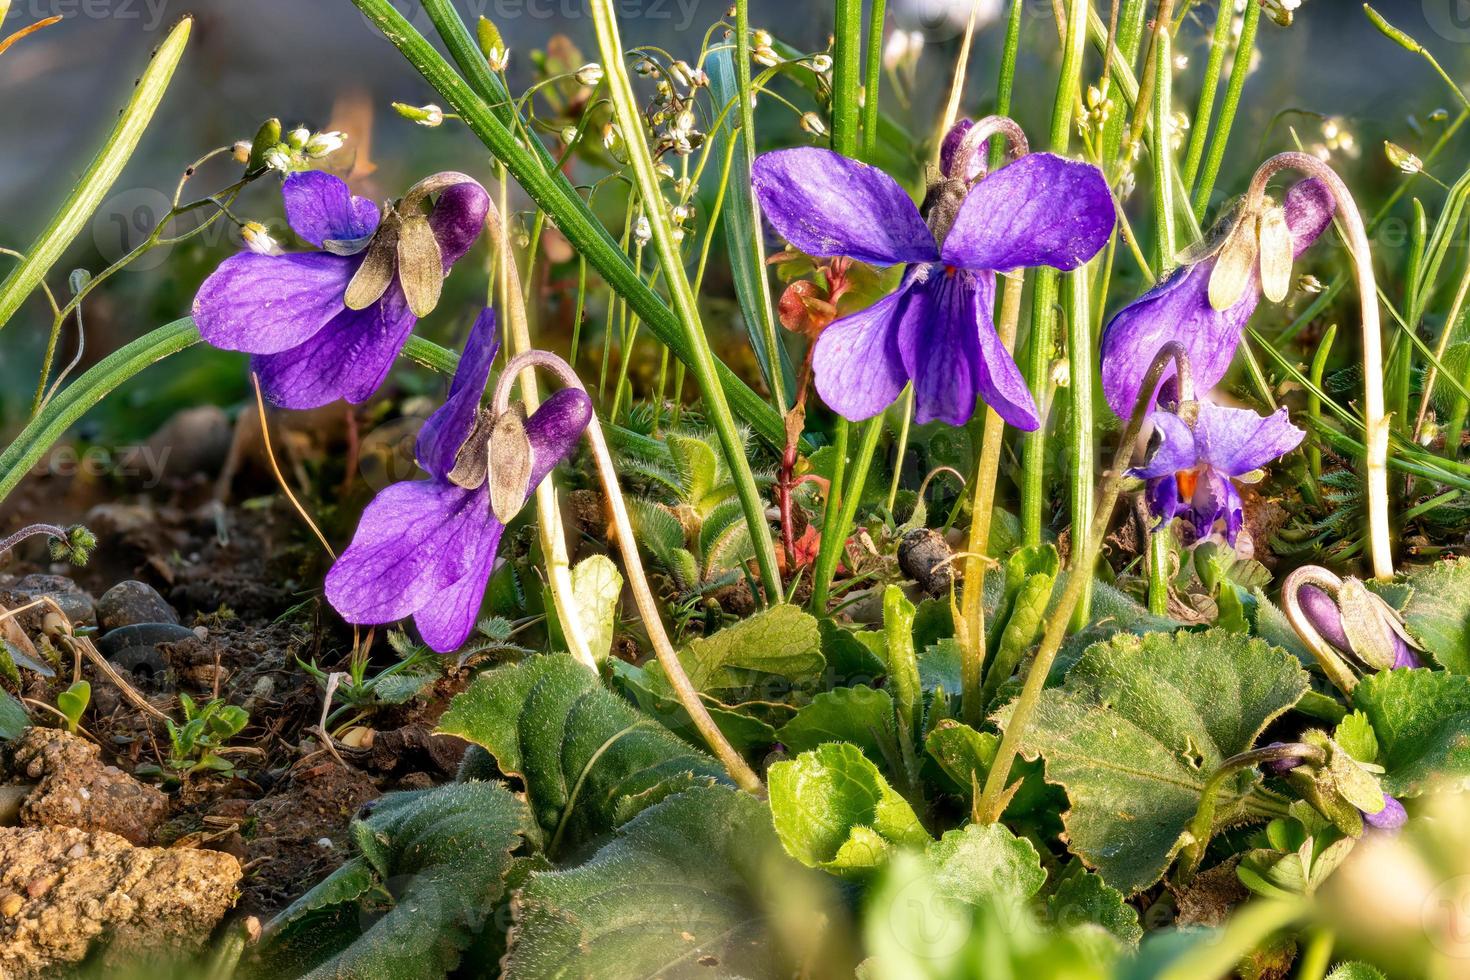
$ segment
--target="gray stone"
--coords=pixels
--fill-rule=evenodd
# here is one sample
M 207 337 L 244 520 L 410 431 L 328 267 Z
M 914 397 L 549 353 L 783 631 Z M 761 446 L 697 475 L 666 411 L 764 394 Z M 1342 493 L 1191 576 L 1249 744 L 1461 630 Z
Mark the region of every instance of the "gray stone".
M 102 595 L 97 604 L 97 618 L 99 627 L 105 632 L 136 624 L 179 623 L 179 616 L 172 606 L 154 589 L 145 583 L 137 581 L 125 581 L 114 586 Z
M 44 574 L 31 574 L 25 576 L 9 588 L 12 592 L 32 598 L 50 597 L 58 605 L 74 626 L 95 626 L 97 621 L 94 599 L 72 580 L 64 576 Z

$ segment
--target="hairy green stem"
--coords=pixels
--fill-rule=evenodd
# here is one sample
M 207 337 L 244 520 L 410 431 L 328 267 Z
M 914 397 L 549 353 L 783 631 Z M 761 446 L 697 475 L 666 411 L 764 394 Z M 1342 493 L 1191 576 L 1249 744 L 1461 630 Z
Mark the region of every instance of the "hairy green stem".
M 1261 13 L 1259 3 L 1251 2 L 1246 5 L 1242 28 L 1221 110 L 1219 124 L 1212 135 L 1199 184 L 1193 188 L 1193 212 L 1197 221 L 1203 221 L 1212 195 L 1249 71 L 1256 33 Z
M 1172 532 L 1169 523 L 1162 522 L 1148 533 L 1147 575 L 1148 579 L 1147 603 L 1149 612 L 1156 616 L 1166 616 L 1168 612 L 1168 591 L 1169 571 L 1168 566 L 1171 549 Z
M 1176 247 L 1172 149 L 1169 136 L 1172 111 L 1172 49 L 1170 27 L 1172 20 L 1172 0 L 1160 0 L 1152 46 L 1154 64 L 1152 101 L 1153 135 L 1152 155 L 1154 216 L 1156 233 L 1154 270 L 1160 278 L 1175 266 Z M 1137 105 L 1134 110 L 1140 118 L 1145 111 L 1144 105 Z
M 1201 163 L 1212 119 L 1218 84 L 1230 38 L 1230 32 L 1235 13 L 1233 4 L 1221 2 L 1219 6 L 1213 31 L 1197 109 L 1192 120 L 1190 138 L 1181 174 L 1182 181 L 1186 189 L 1192 189 Z
M 1085 266 L 1065 274 L 1065 281 L 1069 287 L 1067 300 L 1069 388 L 1073 422 L 1069 436 L 1069 512 L 1074 542 L 1091 526 L 1095 492 L 1094 479 L 1094 353 L 1091 327 L 1088 271 Z M 1074 628 L 1081 628 L 1090 618 L 1094 566 L 1074 567 L 1073 573 L 1085 577 L 1086 583 L 1072 620 Z
M 833 75 L 831 149 L 847 157 L 857 157 L 859 142 L 859 112 L 862 59 L 862 0 L 835 0 L 834 52 Z
M 1343 583 L 1339 577 L 1326 569 L 1308 565 L 1293 570 L 1283 582 L 1281 594 L 1285 613 L 1295 632 L 1312 653 L 1327 679 L 1350 700 L 1358 680 L 1352 669 L 1331 645 L 1324 639 L 1301 607 L 1299 593 L 1303 587 L 1309 585 L 1319 588 L 1334 599 Z
M 1074 104 L 1080 83 L 1090 4 L 1086 0 L 1069 0 L 1067 34 L 1051 120 L 1049 149 L 1055 153 L 1066 155 L 1070 142 Z M 1032 306 L 1032 328 L 1026 378 L 1038 405 L 1043 404 L 1049 378 L 1056 323 L 1059 273 L 1055 269 L 1043 266 L 1035 273 Z M 1041 427 L 1023 437 L 1021 521 L 1022 540 L 1029 545 L 1040 544 L 1045 494 L 1045 458 L 1048 438 L 1044 416 Z
M 643 130 L 642 117 L 626 69 L 625 58 L 617 27 L 613 0 L 589 0 L 614 111 L 644 203 L 644 210 L 652 231 L 652 239 L 675 307 L 682 340 L 689 353 L 688 363 L 705 398 L 705 409 L 723 450 L 749 530 L 767 602 L 778 602 L 783 593 L 772 537 L 765 516 L 765 508 L 753 476 L 745 448 L 718 377 L 719 363 L 712 354 L 692 289 L 662 200 L 659 179 Z
M 886 0 L 870 0 L 862 113 L 862 157 L 868 162 L 873 162 L 878 146 L 879 128 L 880 89 L 883 66 L 882 61 Z
M 1088 582 L 1080 570 L 1095 567 L 1127 471 L 1152 398 L 1171 360 L 1176 366 L 1182 392 L 1192 388 L 1190 368 L 1184 346 L 1171 341 L 1159 351 L 1144 377 L 1132 416 L 1120 439 L 1112 468 L 1104 474 L 1099 503 L 1094 511 L 1090 530 L 1084 540 L 1079 528 L 1064 592 L 1049 616 L 1039 648 L 1027 672 L 1022 691 L 1014 702 L 981 796 L 976 805 L 977 821 L 991 823 L 998 820 L 1010 795 L 1008 791 L 1009 775 L 1041 696 L 1047 678 Z
M 833 445 L 834 467 L 829 485 L 818 553 L 814 566 L 813 577 L 814 588 L 810 602 L 811 608 L 817 615 L 826 615 L 830 585 L 847 538 L 847 528 L 842 524 L 841 517 L 844 507 L 848 448 L 851 427 L 847 420 L 839 416 L 835 424 Z

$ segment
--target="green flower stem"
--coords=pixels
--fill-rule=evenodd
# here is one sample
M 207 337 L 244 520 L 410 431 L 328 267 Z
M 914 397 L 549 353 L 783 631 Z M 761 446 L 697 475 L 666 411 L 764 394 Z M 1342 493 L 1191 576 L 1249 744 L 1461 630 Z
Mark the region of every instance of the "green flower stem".
M 1094 353 L 1090 314 L 1088 268 L 1084 266 L 1066 274 L 1065 279 L 1069 288 L 1067 298 L 1069 386 L 1072 420 L 1069 442 L 1069 510 L 1074 539 L 1092 524 L 1092 508 L 1095 496 L 1094 475 Z M 1073 626 L 1080 629 L 1089 620 L 1094 572 L 1092 564 L 1082 567 L 1074 565 L 1073 573 L 1085 579 L 1084 589 L 1074 613 Z
M 555 482 L 549 477 L 536 486 L 537 532 L 554 609 L 570 654 L 595 673 L 599 666 L 584 631 L 572 580 L 569 554 Z M 507 182 L 502 168 L 500 186 L 500 206 L 488 209 L 486 220 L 487 231 L 499 254 L 501 301 L 507 320 L 510 354 L 520 355 L 532 350 L 532 345 L 525 303 L 507 224 L 501 216 L 507 212 Z M 520 394 L 527 416 L 533 415 L 541 403 L 534 370 L 527 368 L 520 375 Z
M 660 341 L 692 369 L 700 354 L 684 332 L 679 317 L 643 282 L 625 255 L 562 173 L 552 168 L 553 161 L 537 139 L 521 140 L 505 120 L 515 115 L 507 99 L 486 98 L 483 87 L 478 94 L 393 6 L 392 0 L 352 0 L 362 13 L 390 40 L 511 173 L 526 192 L 609 285 L 640 315 Z M 716 387 L 723 393 L 717 396 L 771 445 L 784 445 L 784 423 L 780 415 L 724 365 L 715 364 L 716 379 L 703 378 L 699 368 L 694 372 L 703 398 L 713 404 Z M 446 44 L 464 66 L 484 62 L 448 0 L 425 0 L 425 9 L 446 33 Z M 485 67 L 479 75 L 481 85 L 498 85 Z
M 1289 168 L 1319 179 L 1331 190 L 1337 206 L 1337 216 L 1352 257 L 1361 304 L 1362 350 L 1364 386 L 1365 470 L 1370 552 L 1375 578 L 1386 579 L 1393 575 L 1387 473 L 1390 421 L 1385 415 L 1382 337 L 1378 304 L 1378 292 L 1373 272 L 1370 246 L 1363 222 L 1348 188 L 1335 172 L 1313 155 L 1290 151 L 1273 157 L 1259 167 L 1247 191 L 1245 207 L 1259 209 L 1268 183 L 1274 175 Z
M 1079 89 L 1088 23 L 1089 3 L 1085 0 L 1070 0 L 1068 7 L 1067 33 L 1051 122 L 1049 150 L 1065 155 L 1069 148 L 1075 98 Z M 1035 274 L 1032 304 L 1032 328 L 1026 379 L 1039 405 L 1044 404 L 1054 344 L 1059 288 L 1059 272 L 1043 265 Z M 1045 460 L 1048 438 L 1044 416 L 1041 427 L 1023 436 L 1021 503 L 1021 539 L 1028 545 L 1040 544 L 1044 502 L 1046 497 Z
M 1166 616 L 1168 612 L 1168 565 L 1172 533 L 1168 523 L 1161 523 L 1148 534 L 1147 574 L 1148 578 L 1147 606 L 1150 613 L 1157 616 Z
M 1470 261 L 1468 261 L 1442 327 L 1440 336 L 1435 349 L 1434 361 L 1427 370 L 1415 423 L 1411 435 L 1411 441 L 1417 443 L 1422 433 L 1428 409 L 1439 374 L 1439 365 L 1447 351 L 1454 327 L 1458 322 L 1470 289 Z
M 1248 74 L 1261 12 L 1259 3 L 1253 2 L 1246 5 L 1241 32 L 1232 66 L 1218 125 L 1211 137 L 1199 183 L 1193 189 L 1193 211 L 1196 221 L 1203 221 L 1214 189 Z
M 1046 681 L 1073 616 L 1085 592 L 1089 576 L 1079 570 L 1094 568 L 1122 489 L 1124 475 L 1135 452 L 1136 443 L 1143 426 L 1150 399 L 1171 360 L 1175 363 L 1182 391 L 1193 386 L 1189 382 L 1191 373 L 1184 345 L 1171 341 L 1160 350 L 1141 383 L 1140 395 L 1129 422 L 1121 437 L 1112 467 L 1105 475 L 1089 532 L 1084 539 L 1079 528 L 1074 533 L 1073 559 L 1063 594 L 1050 615 L 1037 652 L 1027 672 L 1022 691 L 1014 704 L 976 809 L 978 822 L 997 822 L 1009 798 L 1008 785 L 1010 772 L 1040 699 Z
M 1319 747 L 1304 743 L 1288 743 L 1265 747 L 1241 753 L 1223 761 L 1205 784 L 1196 814 L 1188 826 L 1187 835 L 1189 841 L 1182 851 L 1179 869 L 1180 881 L 1187 883 L 1194 875 L 1214 830 L 1214 818 L 1218 801 L 1217 797 L 1226 780 L 1243 770 L 1260 764 L 1287 759 L 1301 759 L 1312 766 L 1325 763 L 1325 755 Z
M 986 406 L 981 448 L 975 481 L 970 533 L 964 566 L 959 637 L 962 647 L 962 707 L 965 723 L 975 727 L 983 723 L 987 701 L 982 691 L 985 660 L 984 587 L 989 564 L 988 554 L 1000 460 L 1002 454 L 1005 422 L 993 409 Z M 1015 347 L 1024 281 L 1020 270 L 1004 278 L 997 332 L 1002 344 L 1009 352 Z
M 1295 632 L 1312 653 L 1326 677 L 1350 700 L 1358 681 L 1356 674 L 1331 645 L 1321 635 L 1301 608 L 1299 594 L 1304 586 L 1311 585 L 1321 589 L 1336 601 L 1336 596 L 1343 583 L 1339 577 L 1325 569 L 1310 565 L 1294 569 L 1283 582 L 1281 592 L 1284 611 Z
M 1020 37 L 1024 11 L 1024 0 L 1012 0 L 1007 20 L 997 84 L 996 104 L 994 114 L 1003 117 L 1010 117 L 1014 93 L 1015 75 L 1019 53 Z M 990 150 L 989 169 L 997 169 L 1004 163 L 1006 148 L 998 141 L 993 141 Z
M 833 445 L 834 467 L 829 485 L 818 553 L 813 572 L 814 587 L 810 603 L 811 609 L 818 615 L 825 615 L 829 597 L 830 584 L 847 538 L 846 528 L 841 519 L 845 495 L 844 491 L 851 426 L 846 419 L 839 416 L 835 424 Z
M 85 225 L 121 173 L 155 114 L 172 79 L 191 33 L 192 18 L 186 15 L 178 22 L 158 49 L 136 86 L 132 98 L 122 111 L 112 132 L 48 225 L 26 251 L 25 256 L 0 285 L 0 328 L 4 327 L 23 302 L 42 281 Z
M 1115 51 L 1108 51 L 1106 34 L 1099 19 L 1095 26 L 1091 22 L 1094 14 L 1089 14 L 1089 29 L 1095 39 L 1100 38 L 1106 60 L 1112 65 L 1111 71 L 1104 73 L 1103 82 L 1105 92 L 1115 76 L 1130 75 L 1141 44 L 1146 22 L 1146 0 L 1123 0 L 1120 8 Z M 1116 105 L 1104 125 L 1101 146 L 1101 157 L 1110 181 L 1114 183 L 1129 166 L 1128 156 L 1120 152 L 1128 114 Z M 1136 82 L 1131 96 L 1136 99 Z
M 720 365 L 711 352 L 692 289 L 662 201 L 658 175 L 642 129 L 642 118 L 627 72 L 612 0 L 589 0 L 611 100 L 644 203 L 644 210 L 652 231 L 652 238 L 677 314 L 682 342 L 689 354 L 688 362 L 705 400 L 706 413 L 714 427 L 733 479 L 756 553 L 756 558 L 768 602 L 778 602 L 783 593 L 773 542 L 765 516 L 765 508 L 717 372 Z
M 1154 61 L 1152 102 L 1153 136 L 1151 160 L 1153 167 L 1153 196 L 1156 239 L 1155 272 L 1160 278 L 1175 266 L 1176 245 L 1172 151 L 1168 135 L 1172 110 L 1172 40 L 1169 29 L 1172 22 L 1172 0 L 1161 0 L 1156 18 L 1156 25 L 1152 48 Z M 1135 113 L 1141 118 L 1145 110 L 1144 105 L 1135 106 Z
M 658 603 L 650 587 L 638 552 L 636 536 L 618 481 L 616 467 L 596 413 L 591 416 L 585 433 L 607 498 L 629 586 L 660 665 L 682 706 L 714 755 L 718 758 L 734 782 L 744 791 L 763 798 L 766 790 L 759 778 L 726 738 L 712 718 L 687 674 L 664 628 Z M 556 355 L 542 351 L 531 351 L 515 356 L 507 366 L 504 378 L 539 367 L 552 371 L 563 384 L 587 392 L 574 370 Z M 497 386 L 492 410 L 500 414 L 508 407 L 508 386 L 503 379 Z M 604 0 L 593 0 L 595 14 L 597 6 Z
M 776 326 L 768 274 L 764 236 L 758 232 L 763 227 L 759 204 L 754 194 L 747 192 L 739 196 L 748 205 L 750 227 L 758 230 L 748 245 L 753 250 L 754 280 L 758 295 L 761 336 L 764 340 L 769 363 L 770 387 L 776 410 L 784 417 L 790 408 L 787 397 L 787 381 L 783 373 L 782 348 Z M 736 0 L 736 49 L 735 64 L 738 87 L 740 127 L 730 138 L 738 144 L 743 157 L 745 175 L 752 172 L 755 159 L 755 129 L 750 66 L 751 60 L 748 0 Z M 713 236 L 714 221 L 710 220 L 706 238 Z M 719 192 L 723 198 L 723 185 Z
M 845 541 L 848 531 L 852 527 L 867 479 L 878 442 L 882 435 L 885 413 L 881 413 L 862 424 L 858 446 L 848 467 L 848 472 L 837 518 L 838 541 Z M 827 548 L 825 536 L 819 553 L 819 560 L 814 571 L 813 603 L 815 608 L 824 611 L 838 560 L 842 551 L 841 547 Z
M 1212 118 L 1218 84 L 1230 38 L 1230 31 L 1235 11 L 1233 4 L 1220 3 L 1212 36 L 1197 109 L 1191 124 L 1191 134 L 1181 175 L 1184 187 L 1192 189 L 1201 163 Z
M 870 0 L 867 52 L 862 111 L 862 158 L 871 163 L 876 156 L 879 139 L 879 118 L 880 86 L 883 67 L 882 62 L 886 0 Z
M 0 454 L 0 502 L 4 499 L 43 457 L 53 444 L 105 396 L 148 366 L 199 341 L 200 336 L 191 318 L 183 318 L 153 331 L 121 348 L 98 363 L 53 397 Z
M 832 105 L 831 116 L 831 148 L 836 152 L 849 157 L 857 157 L 859 142 L 859 117 L 862 41 L 862 0 L 835 0 L 835 14 Z
M 1336 337 L 1337 325 L 1333 324 L 1328 327 L 1319 343 L 1310 367 L 1310 378 L 1312 383 L 1306 396 L 1306 408 L 1308 416 L 1314 426 L 1320 426 L 1322 402 L 1320 392 L 1324 373 Z M 1322 461 L 1320 445 L 1314 440 L 1310 440 L 1306 452 L 1309 470 L 1313 483 L 1314 491 L 1320 499 L 1321 465 Z

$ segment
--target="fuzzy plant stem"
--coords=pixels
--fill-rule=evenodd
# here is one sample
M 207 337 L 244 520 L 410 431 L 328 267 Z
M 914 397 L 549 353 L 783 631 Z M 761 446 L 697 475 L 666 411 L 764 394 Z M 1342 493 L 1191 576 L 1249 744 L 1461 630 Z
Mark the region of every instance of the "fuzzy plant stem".
M 1005 422 L 992 408 L 986 406 L 980 457 L 974 483 L 970 534 L 964 562 L 959 636 L 962 647 L 962 708 L 966 724 L 980 725 L 984 717 L 982 686 L 986 653 L 983 599 L 989 541 Z M 1007 117 L 996 115 L 979 119 L 968 132 L 957 154 L 956 169 L 962 174 L 969 170 L 969 156 L 984 151 L 987 143 L 995 143 L 1015 161 L 1030 152 L 1026 137 L 1019 125 Z M 997 327 L 999 338 L 1008 351 L 1014 348 L 1020 312 L 1023 279 L 1018 275 L 1005 276 Z M 996 136 L 1004 136 L 1004 141 L 992 139 Z
M 586 431 L 586 435 L 609 505 L 628 583 L 658 660 L 681 704 L 713 753 L 739 788 L 761 797 L 765 791 L 760 779 L 728 741 L 713 720 L 685 671 L 664 628 L 658 603 L 649 586 L 637 548 L 637 540 L 618 481 L 616 467 L 597 416 L 592 413 Z M 533 350 L 516 355 L 507 365 L 495 390 L 493 408 L 497 416 L 508 409 L 511 384 L 517 375 L 537 367 L 548 369 L 566 386 L 586 391 L 574 370 L 561 358 L 548 352 Z
M 1181 175 L 1183 186 L 1192 188 L 1201 164 L 1212 117 L 1218 85 L 1230 39 L 1230 33 L 1235 14 L 1234 4 L 1220 3 L 1210 43 L 1210 49 L 1202 82 L 1198 105 L 1192 122 L 1189 142 Z
M 1089 0 L 1069 0 L 1067 30 L 1051 122 L 1049 150 L 1065 156 L 1069 148 L 1075 98 L 1079 89 L 1087 31 Z M 1037 270 L 1034 280 L 1030 350 L 1027 367 L 1027 381 L 1039 404 L 1044 404 L 1055 334 L 1060 272 L 1044 266 Z M 1040 544 L 1042 516 L 1046 494 L 1045 465 L 1048 440 L 1044 416 L 1041 427 L 1023 437 L 1021 521 L 1022 540 L 1029 545 Z
M 849 157 L 856 156 L 859 144 L 860 88 L 862 65 L 862 0 L 835 0 L 834 46 L 831 120 L 832 124 L 831 143 L 833 151 Z
M 882 62 L 886 0 L 870 0 L 867 47 L 863 95 L 861 141 L 863 158 L 870 162 L 875 158 L 879 135 L 880 86 L 883 68 Z
M 1186 844 L 1181 855 L 1179 870 L 1179 880 L 1185 884 L 1192 878 L 1198 867 L 1213 831 L 1218 794 L 1228 778 L 1245 769 L 1265 763 L 1287 759 L 1301 759 L 1310 764 L 1321 766 L 1325 761 L 1325 755 L 1319 747 L 1303 743 L 1290 743 L 1269 746 L 1241 753 L 1223 761 L 1205 784 L 1197 810 L 1188 827 Z
M 1149 612 L 1156 616 L 1166 616 L 1168 612 L 1168 584 L 1169 576 L 1168 563 L 1171 550 L 1171 531 L 1169 525 L 1160 522 L 1159 526 L 1148 532 L 1147 575 L 1148 580 L 1147 605 Z
M 1329 643 L 1324 639 L 1301 607 L 1299 593 L 1304 586 L 1311 585 L 1321 589 L 1334 599 L 1343 583 L 1339 577 L 1326 569 L 1316 566 L 1303 566 L 1292 571 L 1282 584 L 1282 600 L 1286 615 L 1294 630 L 1313 655 L 1328 680 L 1350 700 L 1358 681 L 1354 672 Z
M 1261 13 L 1261 3 L 1251 2 L 1246 5 L 1239 39 L 1217 127 L 1211 138 L 1198 184 L 1192 188 L 1193 193 L 1192 204 L 1196 221 L 1203 221 L 1218 176 L 1250 67 L 1256 33 Z
M 1192 374 L 1184 346 L 1171 341 L 1159 351 L 1145 376 L 1132 416 L 1122 435 L 1112 467 L 1105 475 L 1087 539 L 1078 542 L 1064 592 L 1050 615 L 1037 652 L 1027 672 L 1022 691 L 1014 704 L 976 808 L 977 820 L 988 824 L 997 821 L 1010 797 L 1009 776 L 1074 613 L 1084 593 L 1087 577 L 1078 571 L 1095 565 L 1109 526 L 1109 520 L 1119 498 L 1127 470 L 1150 403 L 1171 361 L 1175 364 L 1182 392 L 1192 386 Z
M 66 540 L 69 533 L 64 529 L 54 525 L 37 523 L 25 527 L 0 541 L 0 554 L 7 552 L 31 537 L 44 534 L 50 537 Z
M 570 561 L 556 488 L 549 477 L 536 487 L 537 529 L 555 612 L 570 653 L 577 660 L 594 672 L 599 668 L 584 631 L 571 575 Z M 503 210 L 507 207 L 507 183 L 502 169 L 500 207 L 490 206 L 486 219 L 487 230 L 499 253 L 500 281 L 512 355 L 520 355 L 532 349 L 526 310 L 507 225 L 502 219 Z M 534 371 L 529 368 L 521 373 L 520 392 L 527 415 L 534 414 L 540 402 Z
M 727 462 L 748 528 L 767 602 L 778 602 L 783 593 L 773 540 L 765 516 L 765 509 L 743 443 L 718 376 L 718 366 L 703 328 L 696 297 L 691 286 L 664 207 L 658 174 L 644 134 L 643 118 L 626 69 L 624 52 L 619 36 L 613 0 L 589 0 L 612 104 L 644 203 L 655 246 L 690 359 L 690 364 L 705 400 L 705 408 Z
M 1246 213 L 1257 213 L 1264 199 L 1267 185 L 1275 174 L 1291 169 L 1321 180 L 1333 194 L 1354 266 L 1361 305 L 1362 349 L 1364 386 L 1365 468 L 1370 553 L 1374 577 L 1383 580 L 1393 577 L 1387 470 L 1390 425 L 1385 413 L 1384 370 L 1377 289 L 1368 237 L 1360 214 L 1347 186 L 1332 169 L 1313 155 L 1289 151 L 1266 160 L 1257 171 L 1246 194 Z

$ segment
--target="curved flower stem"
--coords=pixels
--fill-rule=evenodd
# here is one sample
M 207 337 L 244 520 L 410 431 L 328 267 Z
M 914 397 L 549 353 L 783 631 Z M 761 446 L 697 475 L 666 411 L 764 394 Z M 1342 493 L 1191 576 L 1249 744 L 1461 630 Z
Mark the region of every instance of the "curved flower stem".
M 1267 160 L 1258 168 L 1247 192 L 1245 207 L 1259 210 L 1270 178 L 1284 170 L 1295 170 L 1322 181 L 1332 192 L 1355 269 L 1361 306 L 1364 388 L 1364 410 L 1367 502 L 1370 550 L 1374 577 L 1384 580 L 1394 575 L 1390 534 L 1387 463 L 1390 428 L 1384 405 L 1382 338 L 1376 285 L 1369 242 L 1360 213 L 1346 185 L 1334 171 L 1314 155 L 1286 151 Z
M 740 788 L 761 797 L 765 791 L 760 779 L 728 741 L 713 720 L 687 675 L 663 626 L 657 602 L 649 586 L 637 549 L 635 533 L 618 483 L 616 468 L 597 417 L 593 412 L 585 431 L 607 496 L 628 582 L 658 660 L 683 707 L 711 750 Z M 492 409 L 497 415 L 508 409 L 510 384 L 516 376 L 536 367 L 548 368 L 566 386 L 587 391 L 574 371 L 562 358 L 548 352 L 532 350 L 515 355 L 510 361 L 497 384 Z
M 963 587 L 958 635 L 962 646 L 962 709 L 965 722 L 974 726 L 983 721 L 984 703 L 981 691 L 986 654 L 983 597 L 990 535 L 1005 421 L 987 405 L 975 481 L 969 541 L 963 571 Z M 1029 152 L 1026 137 L 1018 125 L 1005 116 L 989 116 L 975 122 L 956 154 L 956 173 L 967 173 L 971 154 L 983 151 L 984 145 L 997 135 L 1005 135 L 1007 151 L 1015 160 Z M 1005 350 L 1013 351 L 1018 327 L 1024 281 L 1021 271 L 1004 277 L 997 331 Z
M 571 577 L 570 561 L 556 488 L 549 476 L 536 487 L 537 529 L 553 603 L 563 636 L 573 657 L 595 673 L 599 665 L 585 634 Z M 486 214 L 486 226 L 499 257 L 499 280 L 512 355 L 520 355 L 532 349 L 527 316 L 517 266 L 506 223 L 502 218 L 507 202 L 508 191 L 505 172 L 502 168 L 499 206 L 492 204 Z M 520 393 L 528 417 L 537 410 L 540 400 L 533 369 L 520 372 Z
M 652 240 L 666 280 L 682 338 L 691 356 L 689 362 L 704 399 L 706 413 L 718 437 L 749 531 L 767 603 L 779 602 L 783 593 L 773 541 L 765 515 L 765 508 L 728 401 L 719 381 L 719 362 L 714 357 L 701 320 L 697 302 L 671 228 L 638 105 L 627 72 L 612 0 L 589 0 L 602 58 L 609 93 L 652 232 Z
M 1309 764 L 1320 765 L 1325 762 L 1325 754 L 1317 747 L 1303 742 L 1269 746 L 1241 753 L 1223 761 L 1206 783 L 1202 791 L 1199 806 L 1187 829 L 1190 840 L 1183 850 L 1178 871 L 1180 880 L 1187 883 L 1197 869 L 1213 831 L 1218 794 L 1225 780 L 1244 769 L 1263 763 L 1287 759 L 1300 759 Z
M 1170 342 L 1159 351 L 1145 376 L 1133 414 L 1120 440 L 1112 468 L 1105 473 L 1098 507 L 1094 511 L 1089 534 L 1074 550 L 1065 590 L 1049 617 L 1038 651 L 1028 671 L 1020 696 L 1016 699 L 976 809 L 977 821 L 987 823 L 998 820 L 1010 795 L 1007 791 L 1009 774 L 1038 703 L 1047 678 L 1087 584 L 1083 571 L 1095 565 L 1108 529 L 1110 518 L 1121 493 L 1124 475 L 1135 452 L 1135 445 L 1154 394 L 1172 360 L 1179 375 L 1181 393 L 1193 388 L 1186 350 L 1179 342 Z
M 0 540 L 0 554 L 3 554 L 29 538 L 35 536 L 44 534 L 50 537 L 66 540 L 69 533 L 64 529 L 55 525 L 36 523 L 25 527 L 5 538 Z
M 1302 587 L 1308 585 L 1316 586 L 1335 599 L 1343 583 L 1339 577 L 1326 569 L 1316 566 L 1304 566 L 1296 569 L 1287 576 L 1282 585 L 1282 598 L 1287 618 L 1298 635 L 1314 656 L 1326 676 L 1342 693 L 1350 698 L 1357 683 L 1356 674 L 1317 630 L 1300 605 L 1299 594 Z

